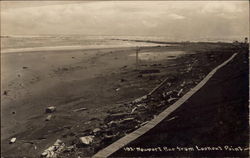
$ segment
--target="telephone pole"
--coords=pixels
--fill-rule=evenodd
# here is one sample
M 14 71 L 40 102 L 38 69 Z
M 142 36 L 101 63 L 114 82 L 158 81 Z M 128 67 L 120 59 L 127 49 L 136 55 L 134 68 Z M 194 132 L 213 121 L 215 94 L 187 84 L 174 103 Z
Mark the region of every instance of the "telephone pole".
M 140 48 L 138 47 L 136 47 L 136 69 L 140 68 L 139 67 L 139 54 Z

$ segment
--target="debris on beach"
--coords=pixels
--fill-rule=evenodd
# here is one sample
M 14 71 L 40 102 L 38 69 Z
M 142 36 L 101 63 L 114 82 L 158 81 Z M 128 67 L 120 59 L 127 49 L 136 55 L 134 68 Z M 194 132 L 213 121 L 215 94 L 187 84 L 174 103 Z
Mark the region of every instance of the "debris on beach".
M 45 120 L 46 121 L 50 121 L 52 119 L 52 115 L 48 115 Z
M 131 112 L 131 114 L 134 113 L 134 112 L 137 108 L 138 107 L 134 107 Z
M 167 96 L 173 94 L 173 91 L 170 91 L 166 93 Z
M 82 144 L 87 145 L 91 144 L 93 141 L 94 136 L 90 135 L 91 136 L 87 136 L 81 137 L 79 138 Z
M 57 139 L 55 143 L 44 151 L 41 155 L 41 157 L 52 158 L 57 158 L 60 153 L 65 149 L 65 144 L 59 139 Z
M 195 73 L 197 68 L 192 66 L 189 61 L 184 65 L 179 63 L 172 66 L 170 70 L 173 69 L 176 71 L 171 71 L 165 75 L 165 64 L 154 64 L 150 65 L 151 63 L 144 67 L 141 66 L 139 70 L 135 70 L 130 68 L 132 75 L 125 71 L 128 66 L 120 67 L 123 76 L 114 77 L 115 83 L 112 88 L 113 93 L 127 92 L 127 87 L 137 88 L 141 90 L 139 98 L 135 98 L 132 100 L 123 100 L 112 104 L 111 108 L 107 109 L 106 113 L 97 122 L 94 118 L 82 121 L 83 127 L 79 124 L 76 129 L 72 128 L 74 130 L 66 134 L 72 146 L 66 147 L 63 152 L 69 152 L 80 153 L 84 156 L 88 156 L 113 142 L 127 134 L 147 124 L 151 120 L 160 114 L 163 110 L 167 108 L 179 98 L 190 88 L 195 85 L 196 80 L 200 81 L 199 75 L 201 75 L 200 72 Z M 145 95 L 144 93 L 153 88 L 153 84 L 160 84 L 159 88 L 152 93 Z M 88 108 L 75 107 L 70 110 L 74 112 L 83 111 L 82 113 L 87 112 Z M 166 121 L 175 121 L 178 116 L 170 118 Z M 152 86 L 146 85 L 151 78 L 150 85 L 152 82 Z M 71 156 L 72 153 L 66 153 Z M 164 77 L 166 80 L 163 81 Z M 145 89 L 140 89 L 142 87 Z
M 142 104 L 137 104 L 137 107 L 145 107 L 146 105 L 146 103 L 140 103 Z
M 191 64 L 189 64 L 186 70 L 187 73 L 191 71 L 192 69 L 193 68 Z
M 160 102 L 160 104 L 155 105 L 158 107 L 160 107 L 166 105 L 166 101 L 164 100 Z
M 183 91 L 183 89 L 182 89 L 178 92 L 177 96 L 181 96 L 180 95 Z
M 93 131 L 94 134 L 96 134 L 102 130 L 99 128 L 95 128 Z
M 143 96 L 134 100 L 132 103 L 133 104 L 137 104 L 142 102 L 146 100 L 148 97 L 146 94 L 145 96 Z
M 133 117 L 127 117 L 129 118 L 125 118 L 117 120 L 113 120 L 107 123 L 107 126 L 112 129 L 112 127 L 114 131 L 118 131 L 124 129 L 129 130 L 134 129 L 134 128 L 136 125 L 138 121 L 139 120 L 137 120 Z
M 48 113 L 52 113 L 56 111 L 56 107 L 54 106 L 50 106 L 46 108 L 45 112 Z
M 121 124 L 130 122 L 134 120 L 134 118 L 126 118 L 120 121 Z
M 165 92 L 163 92 L 162 95 L 163 98 L 166 98 L 167 97 L 167 93 Z
M 75 145 L 71 145 L 71 146 L 66 147 L 64 151 L 63 150 L 64 153 L 73 151 L 75 147 L 73 146 Z
M 167 95 L 170 96 L 171 99 L 172 97 L 177 99 L 179 97 L 178 93 L 180 92 L 181 94 L 183 90 L 181 91 L 174 90 L 167 93 Z
M 121 88 L 117 88 L 116 91 L 119 91 L 120 89 Z
M 87 110 L 87 108 L 81 108 L 73 110 L 73 112 L 77 112 Z
M 90 124 L 91 122 L 92 121 L 88 121 L 83 124 Z
M 104 134 L 104 139 L 103 140 L 104 142 L 108 142 L 112 141 L 113 138 L 117 137 L 119 133 L 115 134 Z
M 16 139 L 14 136 L 13 139 L 12 137 L 9 143 L 10 144 L 11 144 L 15 143 Z
M 146 121 L 142 123 L 139 125 L 142 126 L 146 125 L 149 121 Z
M 154 118 L 155 116 L 153 111 L 157 112 L 157 108 L 161 109 L 161 108 L 166 106 L 168 103 L 172 103 L 174 100 L 178 99 L 183 92 L 183 88 L 177 90 L 170 90 L 166 91 L 166 89 L 157 89 L 158 93 L 151 94 L 145 95 L 136 99 L 130 102 L 123 105 L 128 105 L 129 110 L 125 112 L 119 111 L 111 111 L 109 115 L 105 118 L 103 124 L 100 128 L 96 128 L 91 130 L 85 134 L 90 136 L 94 135 L 95 137 L 93 141 L 93 137 L 89 137 L 92 139 L 89 142 L 88 136 L 82 137 L 84 139 L 78 145 L 82 146 L 83 145 L 89 145 L 91 146 L 97 142 L 105 144 L 113 141 L 123 136 L 148 123 L 148 121 Z M 166 86 L 170 86 L 169 87 L 178 82 L 178 77 L 174 76 L 170 76 L 167 80 Z M 164 99 L 163 101 L 156 95 L 161 94 Z M 92 142 L 94 143 L 89 143 Z
M 183 83 L 179 86 L 183 87 L 187 84 L 186 83 L 184 80 Z
M 170 103 L 171 102 L 177 99 L 178 98 L 174 98 L 170 97 L 167 101 Z
M 116 126 L 118 122 L 116 121 L 109 121 L 111 122 L 107 123 L 108 127 L 112 127 Z
M 119 120 L 129 116 L 132 116 L 130 115 L 132 114 L 123 112 L 121 113 L 112 114 L 106 117 L 104 121 L 107 122 L 114 121 L 115 120 Z
M 29 68 L 25 66 L 21 68 L 25 69 Z

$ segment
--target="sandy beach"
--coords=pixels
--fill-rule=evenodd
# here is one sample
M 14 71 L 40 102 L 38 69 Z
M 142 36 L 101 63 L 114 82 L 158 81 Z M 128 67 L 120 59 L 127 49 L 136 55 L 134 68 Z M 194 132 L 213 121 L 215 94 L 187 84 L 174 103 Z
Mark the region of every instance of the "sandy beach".
M 7 143 L 10 137 L 18 136 L 20 140 L 32 141 L 44 137 L 44 130 L 48 131 L 50 136 L 54 139 L 57 134 L 53 132 L 49 132 L 70 126 L 84 123 L 88 127 L 88 121 L 98 116 L 98 120 L 107 115 L 106 111 L 111 109 L 118 102 L 123 102 L 129 99 L 135 98 L 146 93 L 146 92 L 155 85 L 153 84 L 143 88 L 143 80 L 139 79 L 129 83 L 119 81 L 123 78 L 128 79 L 137 77 L 132 70 L 135 70 L 135 57 L 132 56 L 135 52 L 135 48 L 118 48 L 114 49 L 80 50 L 62 51 L 60 50 L 51 52 L 49 51 L 44 52 L 6 53 L 2 54 L 2 84 L 2 134 L 1 141 Z M 55 118 L 50 122 L 45 122 L 46 115 L 44 112 L 47 106 L 57 106 L 57 112 Z M 84 107 L 89 110 L 77 114 L 71 111 L 80 107 Z M 128 70 L 132 71 L 127 76 Z M 148 48 L 149 51 L 156 48 Z
M 135 47 L 127 48 L 93 49 L 89 50 L 69 50 L 26 52 L 6 53 L 2 54 L 2 92 L 1 108 L 2 116 L 1 123 L 2 135 L 1 139 L 2 147 L 2 154 L 8 156 L 31 156 L 35 157 L 39 155 L 57 139 L 62 139 L 69 144 L 73 142 L 86 132 L 102 126 L 108 116 L 113 113 L 131 111 L 132 107 L 126 104 L 148 93 L 159 84 L 167 77 L 178 77 L 177 81 L 171 81 L 173 82 L 169 89 L 179 89 L 184 80 L 180 80 L 184 76 L 186 71 L 191 64 L 198 63 L 198 69 L 194 69 L 195 72 L 189 74 L 190 85 L 185 85 L 183 93 L 188 90 L 194 85 L 214 66 L 224 58 L 225 53 L 211 52 L 214 57 L 223 54 L 223 58 L 213 61 L 209 61 L 209 50 L 219 49 L 217 47 L 229 47 L 228 45 L 206 44 L 191 44 L 170 47 L 166 46 L 145 47 L 141 47 L 139 58 L 140 67 L 136 70 Z M 45 121 L 48 114 L 45 113 L 45 108 L 49 106 L 55 106 L 56 110 L 50 121 Z M 90 156 L 99 148 L 104 146 L 99 144 L 99 147 L 89 148 L 84 148 L 84 152 L 79 152 L 85 156 Z M 157 111 L 150 111 L 150 114 L 145 114 L 144 121 L 149 120 Z M 9 140 L 13 137 L 17 138 L 16 144 L 9 144 Z M 149 70 L 157 70 L 157 73 L 147 72 Z M 81 112 L 76 110 L 80 108 L 87 108 Z
M 35 116 L 36 111 L 44 111 L 45 106 L 65 104 L 65 102 L 86 96 L 88 99 L 88 96 L 102 98 L 96 92 L 89 93 L 95 90 L 96 86 L 91 87 L 90 83 L 97 79 L 100 80 L 104 76 L 115 74 L 121 68 L 127 65 L 132 65 L 135 61 L 129 59 L 128 53 L 123 53 L 123 50 L 116 49 L 114 50 L 109 50 L 78 51 L 76 50 L 70 51 L 23 53 L 2 54 L 2 79 L 2 92 L 6 91 L 7 95 L 2 95 L 2 106 L 3 118 L 10 116 L 15 117 L 12 119 L 3 119 L 2 127 L 5 127 L 5 123 L 9 125 L 14 125 L 18 124 L 19 120 L 24 120 L 29 119 Z M 115 92 L 116 86 L 114 82 L 114 88 L 108 91 Z M 108 90 L 106 89 L 101 90 L 97 89 L 98 93 L 103 94 L 102 91 Z M 100 89 L 102 89 L 103 83 L 99 83 Z M 10 115 L 14 111 L 15 115 Z M 23 113 L 28 114 L 24 117 Z M 4 135 L 2 139 L 6 138 Z M 105 84 L 109 84 L 106 81 Z

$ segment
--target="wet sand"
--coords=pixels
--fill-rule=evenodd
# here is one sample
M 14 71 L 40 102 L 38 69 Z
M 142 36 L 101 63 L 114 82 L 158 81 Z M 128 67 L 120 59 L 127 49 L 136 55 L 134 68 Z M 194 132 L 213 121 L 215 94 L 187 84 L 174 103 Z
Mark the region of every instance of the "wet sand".
M 157 69 L 160 73 L 141 76 L 138 70 L 135 70 L 135 48 L 123 48 L 80 50 L 54 51 L 22 53 L 9 53 L 2 54 L 2 75 L 1 113 L 2 116 L 1 123 L 2 136 L 1 134 L 2 156 L 16 156 L 14 155 L 36 157 L 56 140 L 65 136 L 72 136 L 64 140 L 70 142 L 77 138 L 80 134 L 87 130 L 99 127 L 103 124 L 103 120 L 110 114 L 110 110 L 124 110 L 121 104 L 131 101 L 146 94 L 169 75 L 179 75 L 177 69 L 185 69 L 191 60 L 190 55 L 199 54 L 201 61 L 205 48 L 211 48 L 215 49 L 219 46 L 215 45 L 209 46 L 205 45 L 201 46 L 193 46 L 167 47 L 152 47 L 142 48 L 141 52 L 147 53 L 149 52 L 166 53 L 170 51 L 185 51 L 185 53 L 176 57 L 172 55 L 158 60 L 140 60 L 140 70 L 147 69 Z M 46 116 L 44 109 L 49 106 L 54 106 L 57 108 L 50 121 L 45 121 Z M 16 137 L 17 141 L 13 144 L 8 144 L 11 137 Z M 91 153 L 84 153 L 85 157 L 93 154 L 91 150 L 85 150 L 85 152 L 91 151 Z M 73 111 L 80 108 L 86 108 L 87 110 L 76 112 Z M 204 54 L 204 65 L 208 60 Z
M 86 96 L 91 95 L 89 91 L 93 91 L 95 86 L 91 88 L 90 84 L 94 80 L 115 72 L 125 65 L 131 65 L 134 61 L 129 59 L 129 57 L 123 53 L 113 53 L 114 50 L 107 50 L 103 51 L 99 50 L 87 51 L 74 51 L 46 52 L 2 54 L 2 92 L 7 91 L 7 95 L 2 95 L 2 113 L 3 118 L 11 118 L 9 119 L 3 119 L 2 127 L 4 131 L 6 126 L 11 126 L 18 124 L 19 120 L 25 120 L 37 116 L 36 112 L 44 114 L 43 113 L 45 106 L 62 104 L 65 102 Z M 11 132 L 3 132 L 2 139 L 6 139 L 5 134 L 7 135 Z M 13 111 L 15 114 L 11 115 Z M 103 86 L 100 82 L 100 86 Z

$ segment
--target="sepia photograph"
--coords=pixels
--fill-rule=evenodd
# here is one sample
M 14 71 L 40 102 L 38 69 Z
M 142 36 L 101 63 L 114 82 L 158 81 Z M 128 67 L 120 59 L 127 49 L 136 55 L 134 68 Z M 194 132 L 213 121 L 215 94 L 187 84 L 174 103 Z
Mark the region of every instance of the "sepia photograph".
M 1 158 L 66 158 L 147 157 L 186 157 L 196 158 L 203 157 L 249 157 L 249 28 L 249 0 L 222 1 L 218 0 L 138 1 L 111 1 L 107 0 L 87 1 L 45 1 L 5 0 L 0 2 L 1 46 Z

